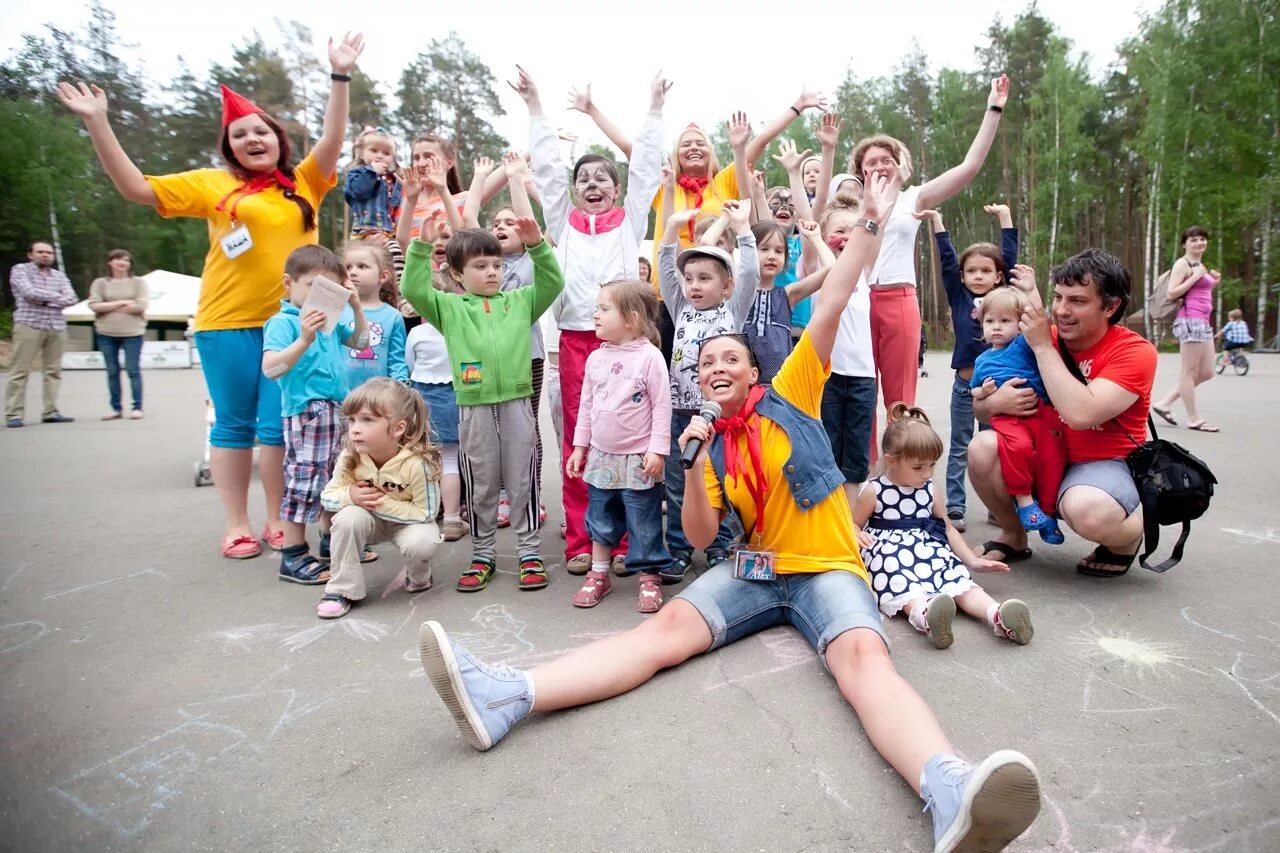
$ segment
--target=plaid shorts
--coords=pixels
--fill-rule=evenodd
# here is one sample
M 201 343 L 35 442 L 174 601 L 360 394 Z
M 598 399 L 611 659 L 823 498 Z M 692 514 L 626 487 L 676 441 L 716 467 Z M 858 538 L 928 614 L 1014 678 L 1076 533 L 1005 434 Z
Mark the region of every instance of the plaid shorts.
M 282 419 L 285 444 L 284 474 L 285 478 L 281 515 L 282 520 L 300 523 L 313 523 L 318 520 L 321 508 L 320 497 L 327 483 L 340 450 L 345 427 L 339 403 L 326 400 L 312 400 L 302 413 Z
M 1172 327 L 1172 334 L 1181 342 L 1209 342 L 1213 340 L 1213 330 L 1209 323 L 1203 319 L 1191 317 L 1177 317 Z

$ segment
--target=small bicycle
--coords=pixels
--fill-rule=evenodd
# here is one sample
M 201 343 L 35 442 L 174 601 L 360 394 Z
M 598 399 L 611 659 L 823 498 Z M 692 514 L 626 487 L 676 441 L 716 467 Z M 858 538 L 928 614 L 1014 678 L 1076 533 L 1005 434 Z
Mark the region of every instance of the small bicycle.
M 1229 350 L 1225 349 L 1218 354 L 1215 363 L 1216 374 L 1223 374 L 1228 364 L 1231 365 L 1236 375 L 1243 376 L 1249 372 L 1250 363 L 1242 347 Z

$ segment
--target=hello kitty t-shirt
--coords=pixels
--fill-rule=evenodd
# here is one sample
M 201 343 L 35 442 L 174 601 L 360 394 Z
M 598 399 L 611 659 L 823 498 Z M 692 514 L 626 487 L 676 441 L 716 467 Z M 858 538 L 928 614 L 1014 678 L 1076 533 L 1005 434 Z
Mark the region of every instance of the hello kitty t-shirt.
M 360 350 L 344 346 L 342 352 L 348 379 L 348 391 L 353 390 L 367 380 L 376 377 L 389 377 L 398 381 L 406 381 L 409 377 L 405 356 L 406 329 L 403 317 L 397 309 L 389 305 L 384 304 L 374 309 L 364 309 L 369 328 L 368 345 Z M 354 323 L 354 313 L 347 306 L 339 322 Z

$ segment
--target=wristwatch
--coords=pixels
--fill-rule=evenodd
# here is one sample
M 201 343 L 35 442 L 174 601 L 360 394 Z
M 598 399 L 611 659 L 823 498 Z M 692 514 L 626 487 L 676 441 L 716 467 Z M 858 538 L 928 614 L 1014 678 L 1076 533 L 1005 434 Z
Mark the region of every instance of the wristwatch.
M 853 228 L 863 227 L 874 236 L 879 234 L 879 226 L 876 221 L 864 218 L 857 220 L 854 224 Z

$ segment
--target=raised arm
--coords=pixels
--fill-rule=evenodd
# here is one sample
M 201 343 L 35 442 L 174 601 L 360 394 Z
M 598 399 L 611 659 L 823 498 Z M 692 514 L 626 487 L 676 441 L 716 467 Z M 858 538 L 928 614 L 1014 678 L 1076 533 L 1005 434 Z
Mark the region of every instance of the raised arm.
M 957 254 L 941 215 L 938 211 L 930 209 L 912 212 L 912 216 L 918 220 L 929 221 L 934 238 L 941 278 L 949 300 L 957 300 L 963 290 L 963 282 Z
M 329 60 L 333 74 L 348 77 L 346 81 L 333 79 L 323 121 L 322 133 L 311 152 L 322 175 L 334 175 L 342 151 L 349 119 L 349 77 L 364 46 L 364 39 L 361 33 L 347 33 L 337 45 L 330 37 L 328 45 Z
M 812 210 L 803 186 L 801 164 L 813 153 L 808 148 L 799 153 L 793 140 L 783 139 L 779 144 L 779 154 L 773 157 L 786 171 L 795 211 L 795 219 L 812 220 Z
M 588 116 L 605 136 L 620 150 L 625 158 L 630 159 L 632 151 L 632 142 L 616 123 L 603 114 L 593 102 L 591 94 L 591 85 L 587 84 L 585 90 L 580 92 L 575 88 L 571 88 L 568 95 L 569 101 L 568 105 L 569 109 L 581 112 Z
M 805 110 L 813 108 L 825 111 L 827 107 L 826 98 L 817 93 L 803 90 L 794 103 L 765 126 L 760 133 L 747 144 L 745 153 L 748 164 L 753 165 L 772 141 L 788 127 L 793 120 L 802 116 Z M 750 175 L 745 170 L 741 175 Z
M 680 229 L 692 221 L 697 212 L 695 208 L 689 208 L 669 215 L 658 249 L 658 278 L 661 295 L 672 317 L 676 317 L 686 302 L 682 290 L 682 279 L 677 266 L 677 259 Z
M 834 174 L 834 162 L 839 133 L 843 125 L 843 119 L 826 112 L 822 117 L 820 125 L 817 133 L 822 153 L 817 187 L 814 200 L 812 218 L 819 222 L 829 201 L 830 183 Z
M 984 211 L 997 217 L 998 225 L 1000 232 L 1000 244 L 1002 257 L 1006 270 L 1011 270 L 1017 263 L 1019 238 L 1018 231 L 1014 226 L 1008 205 L 997 203 L 995 204 L 984 205 Z
M 752 169 L 746 184 L 751 205 L 751 221 L 754 223 L 762 221 L 770 221 L 774 220 L 773 212 L 768 205 L 765 189 L 765 175 L 761 170 Z
M 739 263 L 739 274 L 734 284 L 734 288 L 729 300 L 735 323 L 735 329 L 741 329 L 746 319 L 760 283 L 760 268 L 754 235 L 750 227 L 750 202 L 745 200 L 726 202 L 724 206 L 730 228 L 735 236 Z
M 650 105 L 640 132 L 636 138 L 630 158 L 626 194 L 622 201 L 626 219 L 627 227 L 631 228 L 637 241 L 644 239 L 648 229 L 648 215 L 662 180 L 662 117 L 666 95 L 672 84 L 661 76 L 660 72 L 650 80 Z
M 568 171 L 563 159 L 557 134 L 543 114 L 540 98 L 536 85 L 528 73 L 517 65 L 517 81 L 508 83 L 526 103 L 530 117 L 530 152 L 535 184 L 542 207 L 545 227 L 557 239 L 567 222 L 571 206 Z
M 979 172 L 989 152 L 999 126 L 1003 109 L 1008 98 L 1010 84 L 1007 76 L 1002 75 L 992 81 L 987 110 L 976 136 L 962 163 L 946 171 L 921 185 L 917 200 L 917 209 L 934 208 L 969 185 Z
M 728 137 L 733 157 L 735 175 L 740 187 L 753 181 L 753 175 L 754 159 L 748 159 L 747 152 L 751 129 L 745 112 L 737 111 L 732 114 L 728 126 Z M 749 191 L 740 195 L 749 195 Z
M 130 201 L 155 207 L 160 203 L 154 190 L 120 144 L 108 120 L 108 102 L 105 92 L 96 85 L 88 86 L 82 82 L 75 86 L 61 81 L 55 90 L 59 101 L 83 120 L 96 154 L 104 170 L 121 196 Z
M 836 260 L 833 252 L 822 240 L 818 225 L 810 220 L 802 220 L 797 223 L 801 238 L 807 249 L 806 258 L 815 259 L 814 270 L 803 278 L 786 286 L 785 290 L 792 307 L 819 290 L 825 281 Z
M 443 161 L 433 156 L 426 160 L 426 172 L 422 179 L 424 188 L 434 191 L 441 200 L 443 213 L 451 229 L 455 232 L 465 227 L 464 218 L 459 211 L 455 200 L 448 186 L 447 175 Z M 421 227 L 426 227 L 425 220 Z
M 1011 268 L 1008 272 L 1008 283 L 1022 292 L 1027 298 L 1030 304 L 1036 308 L 1043 309 L 1043 300 L 1036 284 L 1034 269 L 1027 265 L 1019 264 Z
M 485 201 L 484 196 L 484 189 L 489 177 L 495 170 L 495 162 L 490 158 L 482 156 L 473 162 L 473 178 L 469 189 L 461 218 L 462 227 L 473 228 L 479 228 L 479 213 Z M 451 227 L 457 228 L 450 219 Z M 505 180 L 505 171 L 503 175 Z
M 534 215 L 533 209 L 526 186 L 526 182 L 530 176 L 528 165 L 521 155 L 513 152 L 508 152 L 504 158 L 503 172 L 508 184 L 512 209 L 518 218 L 525 217 L 533 219 Z

